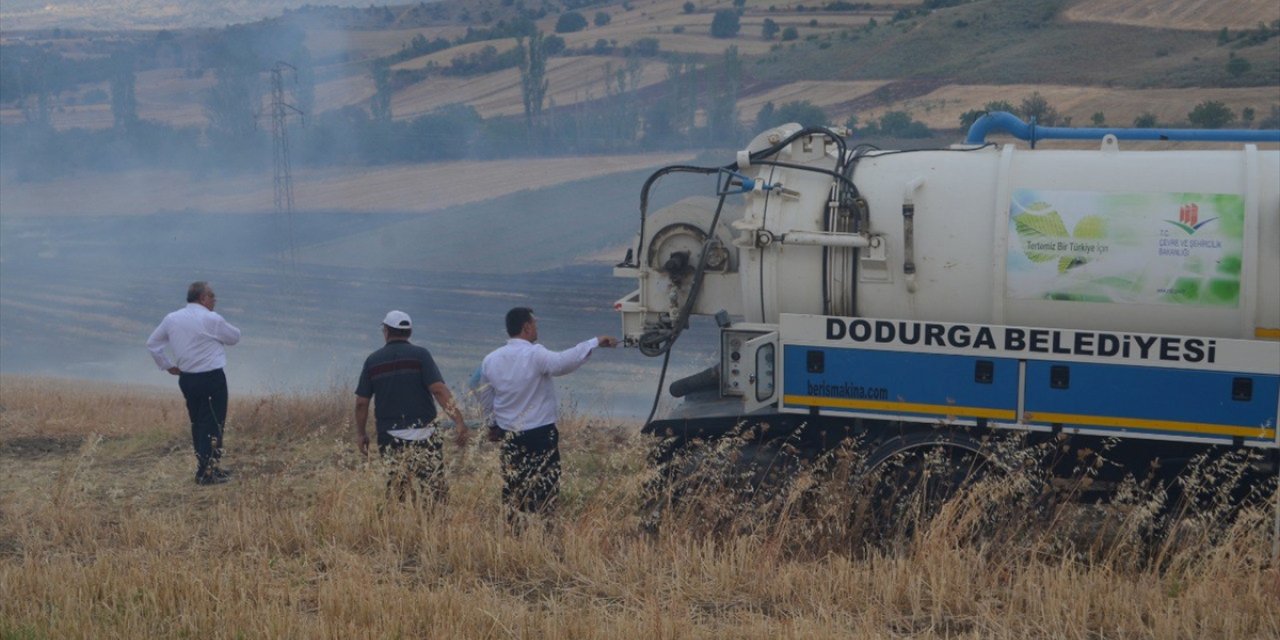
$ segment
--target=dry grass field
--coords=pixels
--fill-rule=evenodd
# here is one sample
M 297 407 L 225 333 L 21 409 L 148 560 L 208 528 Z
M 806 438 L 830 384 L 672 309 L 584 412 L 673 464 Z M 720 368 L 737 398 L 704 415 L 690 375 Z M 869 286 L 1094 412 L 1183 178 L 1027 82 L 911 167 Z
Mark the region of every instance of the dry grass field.
M 1071 20 L 1193 30 L 1217 30 L 1223 27 L 1236 28 L 1254 28 L 1260 23 L 1268 24 L 1280 18 L 1280 8 L 1270 0 L 1235 0 L 1228 2 L 1217 0 L 1127 0 L 1119 2 L 1115 0 L 1081 0 L 1067 9 L 1064 15 Z
M 270 637 L 275 638 L 463 637 L 468 638 L 1042 638 L 1090 640 L 1100 638 L 1273 638 L 1280 635 L 1280 575 L 1269 557 L 1268 514 L 1250 510 L 1232 524 L 1188 517 L 1179 525 L 1181 534 L 1153 547 L 1141 543 L 1142 504 L 1085 528 L 1058 514 L 1022 518 L 999 506 L 1001 486 L 950 503 L 936 521 L 889 546 L 867 546 L 830 511 L 797 508 L 795 501 L 703 519 L 707 506 L 673 509 L 656 534 L 644 533 L 638 507 L 647 473 L 636 425 L 603 424 L 583 414 L 562 419 L 565 473 L 560 514 L 544 527 L 508 530 L 499 502 L 496 451 L 485 443 L 446 447 L 451 495 L 447 504 L 418 506 L 384 498 L 385 466 L 355 455 L 349 436 L 350 393 L 342 389 L 313 396 L 234 397 L 228 422 L 226 463 L 237 473 L 229 485 L 199 488 L 192 484 L 189 437 L 178 391 L 3 377 L 0 393 L 0 638 Z M 1002 514 L 997 533 L 990 533 L 991 513 Z
M 455 162 L 358 168 L 305 169 L 293 172 L 296 210 L 315 211 L 422 213 L 581 179 L 687 161 L 693 156 L 687 153 Z M 198 178 L 181 171 L 142 170 L 127 172 L 84 174 L 37 183 L 0 183 L 0 208 L 6 216 L 53 215 L 146 214 L 164 211 L 195 211 L 215 213 L 256 213 L 273 211 L 273 184 L 269 173 Z

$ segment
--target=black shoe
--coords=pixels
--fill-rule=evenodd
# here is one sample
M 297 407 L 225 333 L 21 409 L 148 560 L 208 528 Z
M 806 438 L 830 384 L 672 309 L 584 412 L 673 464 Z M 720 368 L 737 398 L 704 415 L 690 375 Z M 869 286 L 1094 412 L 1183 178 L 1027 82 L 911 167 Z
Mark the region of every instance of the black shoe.
M 225 479 L 229 479 L 233 475 L 233 471 L 229 469 L 215 468 L 212 472 L 213 476 Z
M 197 485 L 205 486 L 206 485 L 214 485 L 226 483 L 230 480 L 226 475 L 216 475 L 211 473 L 202 475 L 196 477 L 195 481 Z

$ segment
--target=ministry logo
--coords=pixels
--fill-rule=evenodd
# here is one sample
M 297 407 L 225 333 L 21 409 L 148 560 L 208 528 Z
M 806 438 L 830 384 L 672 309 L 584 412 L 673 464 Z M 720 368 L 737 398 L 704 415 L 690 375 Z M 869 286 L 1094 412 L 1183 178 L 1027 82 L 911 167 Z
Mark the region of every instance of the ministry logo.
M 1165 220 L 1181 229 L 1189 235 L 1193 235 L 1204 226 L 1211 222 L 1218 219 L 1217 217 L 1211 218 L 1201 221 L 1198 220 L 1198 204 L 1194 203 L 1188 203 L 1181 206 L 1179 212 L 1179 221 L 1169 220 Z

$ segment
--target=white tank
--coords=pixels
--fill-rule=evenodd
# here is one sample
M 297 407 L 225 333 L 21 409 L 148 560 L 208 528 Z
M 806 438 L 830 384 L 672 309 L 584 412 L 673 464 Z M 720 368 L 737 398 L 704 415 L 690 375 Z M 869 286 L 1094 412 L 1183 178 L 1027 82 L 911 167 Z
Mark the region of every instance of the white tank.
M 829 232 L 825 219 L 832 182 L 831 175 L 775 166 L 754 166 L 742 171 L 764 185 L 746 196 L 745 211 L 723 213 L 718 236 L 730 236 L 737 251 L 727 262 L 733 271 L 708 275 L 716 295 L 700 296 L 695 312 L 711 314 L 722 308 L 750 322 L 777 323 L 780 313 L 805 313 L 1250 338 L 1280 335 L 1280 152 L 1243 145 L 1233 150 L 1125 150 L 1110 137 L 1091 150 L 1026 150 L 1011 146 L 904 152 L 872 152 L 858 160 L 851 177 L 870 212 L 862 234 Z M 817 138 L 796 141 L 774 158 L 778 161 L 828 169 L 834 166 L 835 148 Z M 651 237 L 678 218 L 664 213 L 653 216 L 645 233 Z M 660 278 L 641 281 L 651 297 L 668 285 Z M 727 294 L 724 280 L 735 278 L 742 297 Z M 697 222 L 705 225 L 710 218 L 704 204 Z M 795 130 L 771 131 L 776 140 Z M 767 132 L 752 147 L 767 146 Z

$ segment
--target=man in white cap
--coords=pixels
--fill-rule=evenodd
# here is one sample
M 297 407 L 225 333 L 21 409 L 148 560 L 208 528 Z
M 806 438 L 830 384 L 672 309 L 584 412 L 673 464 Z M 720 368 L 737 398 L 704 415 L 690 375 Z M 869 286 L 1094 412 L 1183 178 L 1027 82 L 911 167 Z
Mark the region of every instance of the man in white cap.
M 362 453 L 367 454 L 369 439 L 366 428 L 370 402 L 374 397 L 377 441 L 379 451 L 396 459 L 396 467 L 387 488 L 401 498 L 416 495 L 418 486 L 425 485 L 430 488 L 435 499 L 440 500 L 447 496 L 442 455 L 442 440 L 436 427 L 436 401 L 455 423 L 457 443 L 464 445 L 469 434 L 464 420 L 429 351 L 422 347 L 410 344 L 412 321 L 407 313 L 394 309 L 385 316 L 381 327 L 385 345 L 366 358 L 356 390 L 355 425 L 356 444 Z

